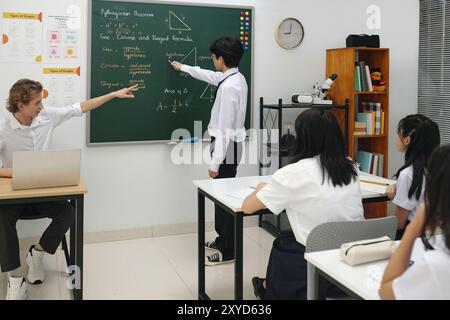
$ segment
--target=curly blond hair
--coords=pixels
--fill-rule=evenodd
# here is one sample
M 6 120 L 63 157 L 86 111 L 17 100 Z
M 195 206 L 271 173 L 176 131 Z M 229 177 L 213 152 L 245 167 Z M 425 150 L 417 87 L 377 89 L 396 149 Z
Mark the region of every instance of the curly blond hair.
M 27 104 L 39 94 L 41 93 L 43 89 L 42 84 L 38 81 L 27 79 L 21 79 L 16 82 L 11 88 L 9 92 L 9 96 L 7 100 L 7 110 L 12 113 L 15 113 L 19 111 L 19 103 Z

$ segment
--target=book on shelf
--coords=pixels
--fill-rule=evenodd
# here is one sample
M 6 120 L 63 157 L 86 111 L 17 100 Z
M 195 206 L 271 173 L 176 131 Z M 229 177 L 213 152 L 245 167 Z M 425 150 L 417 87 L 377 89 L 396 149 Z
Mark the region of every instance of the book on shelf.
M 364 122 L 360 122 L 356 121 L 354 127 L 354 135 L 366 135 L 367 130 L 366 123 Z
M 357 114 L 357 122 L 364 122 L 366 125 L 366 133 L 367 135 L 371 135 L 374 134 L 374 129 L 375 113 L 373 112 L 363 112 Z
M 365 92 L 369 91 L 368 90 L 368 86 L 366 73 L 365 62 L 363 61 L 359 61 L 360 72 L 361 84 L 361 90 Z
M 377 102 L 372 105 L 374 105 L 375 117 L 375 134 L 381 134 L 381 103 Z
M 367 76 L 368 90 L 369 92 L 373 92 L 373 89 L 371 77 L 370 69 L 368 65 L 366 65 L 365 68 L 366 78 Z
M 362 92 L 374 92 L 373 88 L 370 71 L 370 66 L 366 65 L 365 61 L 358 61 L 360 62 L 355 62 L 355 69 L 354 73 L 355 85 L 355 90 L 353 91 Z
M 354 91 L 359 92 L 361 91 L 361 74 L 359 65 L 355 61 L 354 76 Z
M 359 167 L 360 171 L 372 174 L 379 176 L 384 176 L 384 155 L 379 153 L 373 153 L 365 151 L 357 151 L 357 162 L 359 163 Z
M 367 122 L 367 135 L 378 135 L 383 134 L 384 130 L 383 123 L 384 119 L 382 107 L 380 102 L 361 102 L 362 112 L 357 114 L 357 121 Z M 365 116 L 359 114 L 368 114 L 371 116 Z

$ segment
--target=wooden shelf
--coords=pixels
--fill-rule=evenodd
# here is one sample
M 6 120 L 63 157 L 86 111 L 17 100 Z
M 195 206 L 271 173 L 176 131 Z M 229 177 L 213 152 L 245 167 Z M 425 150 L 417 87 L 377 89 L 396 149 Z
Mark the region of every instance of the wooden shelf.
M 327 49 L 326 54 L 326 77 L 335 73 L 338 77 L 328 94 L 333 101 L 338 104 L 342 104 L 346 99 L 350 99 L 349 108 L 349 120 L 348 127 L 345 126 L 342 112 L 333 112 L 337 118 L 343 130 L 347 130 L 349 140 L 347 152 L 349 156 L 356 160 L 358 151 L 365 151 L 373 153 L 379 153 L 384 155 L 383 177 L 387 177 L 389 170 L 388 166 L 389 152 L 389 115 L 390 111 L 389 102 L 390 69 L 389 64 L 389 59 L 390 52 L 389 48 L 375 48 L 358 47 L 354 48 L 347 48 Z M 363 102 L 370 103 L 380 103 L 384 113 L 384 134 L 366 135 L 355 135 L 355 122 L 351 120 L 357 120 L 357 113 L 362 111 L 362 106 Z M 354 78 L 355 62 L 363 61 L 371 68 L 379 68 L 383 79 L 387 81 L 386 86 L 386 90 L 381 92 L 375 91 L 370 92 L 364 91 L 355 91 L 355 80 Z M 386 203 L 378 204 L 364 205 L 366 218 L 384 217 L 387 213 Z
M 387 91 L 379 92 L 374 92 L 376 91 L 370 92 L 356 91 L 352 92 L 356 95 L 387 95 L 388 93 Z
M 354 135 L 356 134 L 353 135 L 355 139 L 359 139 L 372 138 L 386 138 L 387 136 L 386 134 L 382 134 L 368 135 Z

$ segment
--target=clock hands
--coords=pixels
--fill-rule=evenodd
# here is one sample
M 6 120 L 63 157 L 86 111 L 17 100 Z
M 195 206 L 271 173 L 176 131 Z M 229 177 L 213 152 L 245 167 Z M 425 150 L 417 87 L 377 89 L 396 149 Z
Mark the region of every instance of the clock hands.
M 292 24 L 291 22 L 289 32 L 285 32 L 284 34 L 286 35 L 291 34 L 292 30 Z

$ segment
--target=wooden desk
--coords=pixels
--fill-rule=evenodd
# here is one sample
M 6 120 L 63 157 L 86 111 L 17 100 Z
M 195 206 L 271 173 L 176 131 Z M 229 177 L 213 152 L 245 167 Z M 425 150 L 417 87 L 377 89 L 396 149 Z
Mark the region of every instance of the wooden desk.
M 202 300 L 206 299 L 210 299 L 205 290 L 205 249 L 204 245 L 205 241 L 205 197 L 211 200 L 214 204 L 219 206 L 234 217 L 235 241 L 235 300 L 242 300 L 243 296 L 243 218 L 247 216 L 268 214 L 272 214 L 267 208 L 251 215 L 244 214 L 242 210 L 243 199 L 239 199 L 229 195 L 238 190 L 256 186 L 260 182 L 271 182 L 271 176 L 251 176 L 245 177 L 220 179 L 197 180 L 192 183 L 197 187 L 198 197 L 198 294 L 198 298 Z M 373 202 L 388 201 L 386 194 L 378 194 L 362 191 L 363 202 Z
M 86 185 L 81 177 L 79 186 L 49 188 L 20 190 L 12 190 L 11 179 L 7 178 L 0 178 L 0 205 L 7 205 L 46 202 L 61 201 L 69 201 L 74 208 L 76 213 L 76 218 L 74 223 L 70 229 L 70 255 L 66 256 L 67 266 L 78 266 L 79 275 L 75 274 L 71 274 L 72 277 L 79 279 L 79 288 L 73 288 L 74 300 L 82 300 L 83 296 L 83 218 L 84 196 L 87 192 Z

